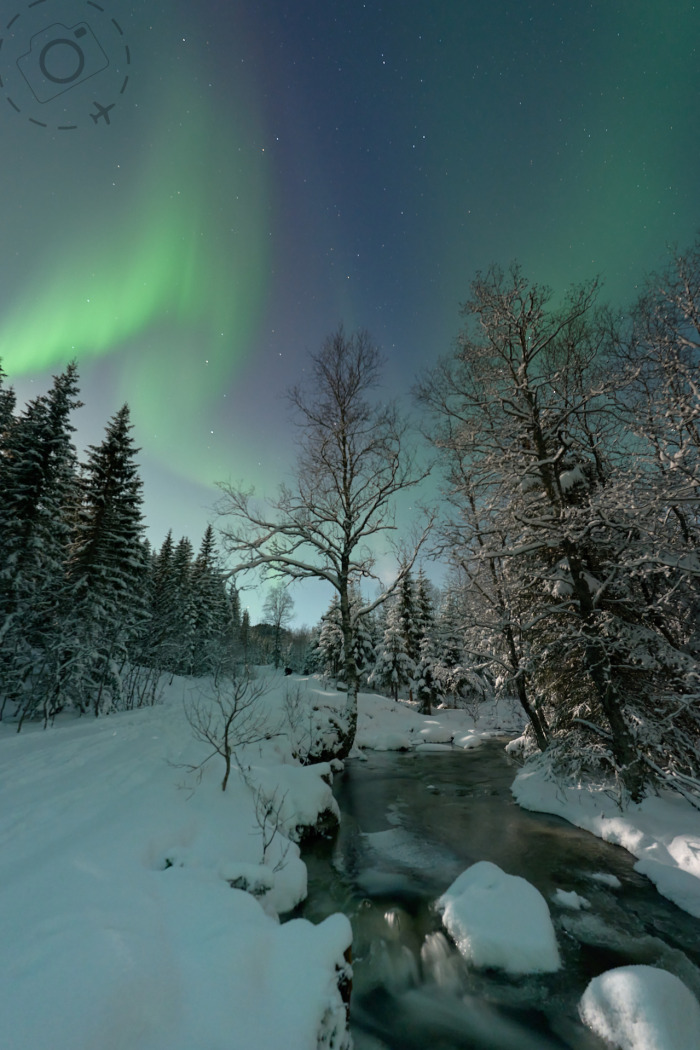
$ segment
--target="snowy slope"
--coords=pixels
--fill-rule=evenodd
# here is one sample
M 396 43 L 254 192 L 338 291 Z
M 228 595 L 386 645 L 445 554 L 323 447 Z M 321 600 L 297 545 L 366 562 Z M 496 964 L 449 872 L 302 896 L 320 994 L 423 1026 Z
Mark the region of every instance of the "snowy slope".
M 346 918 L 337 914 L 316 927 L 302 919 L 280 925 L 274 907 L 289 907 L 305 894 L 305 871 L 296 846 L 279 835 L 271 848 L 273 862 L 287 852 L 265 905 L 225 881 L 237 864 L 261 864 L 261 842 L 251 790 L 234 774 L 225 795 L 220 787 L 224 766 L 218 756 L 204 767 L 201 783 L 182 765 L 199 763 L 206 752 L 193 739 L 182 710 L 183 683 L 175 681 L 164 706 L 105 717 L 66 720 L 45 731 L 30 725 L 19 736 L 6 726 L 0 727 L 0 1008 L 3 1050 L 26 1050 L 41 1046 L 69 1050 L 189 1050 L 196 1046 L 234 1050 L 316 1047 L 318 1032 L 325 1032 L 328 1046 L 341 1047 L 346 1014 L 335 982 L 352 935 Z M 318 811 L 334 802 L 317 768 L 301 769 L 283 764 L 291 761 L 279 740 L 256 748 L 251 776 L 280 783 L 280 796 L 297 810 Z

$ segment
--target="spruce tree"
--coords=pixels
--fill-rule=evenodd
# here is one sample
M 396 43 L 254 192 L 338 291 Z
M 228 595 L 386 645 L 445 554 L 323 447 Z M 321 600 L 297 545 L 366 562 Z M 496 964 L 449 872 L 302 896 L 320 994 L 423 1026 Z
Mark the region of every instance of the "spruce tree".
M 379 645 L 374 669 L 369 678 L 370 684 L 389 693 L 397 701 L 400 690 L 411 685 L 415 674 L 415 664 L 408 654 L 406 647 L 406 631 L 402 621 L 398 602 L 393 602 L 387 611 L 385 628 L 382 639 Z
M 60 650 L 63 627 L 61 613 L 64 590 L 64 570 L 72 505 L 74 501 L 76 460 L 70 415 L 79 406 L 77 366 L 73 363 L 55 380 L 49 393 L 31 401 L 16 420 L 7 422 L 3 437 L 2 474 L 3 498 L 0 505 L 0 673 L 4 687 L 3 709 L 8 698 L 21 714 L 20 727 L 24 718 L 40 712 L 46 719 L 55 713 L 54 684 L 56 655 Z
M 376 656 L 376 628 L 373 614 L 371 613 L 355 620 L 354 625 L 354 653 L 359 683 L 366 684 L 373 670 Z
M 175 587 L 172 566 L 174 553 L 173 530 L 169 530 L 159 550 L 152 561 L 149 591 L 150 622 L 148 652 L 147 658 L 150 665 L 163 670 L 172 670 L 176 655 L 176 643 L 174 637 L 178 613 L 175 598 Z
M 405 572 L 398 587 L 398 597 L 399 615 L 402 626 L 407 654 L 414 664 L 418 662 L 420 655 L 421 632 L 419 626 L 414 585 L 412 576 L 410 572 Z
M 338 597 L 334 596 L 329 608 L 322 618 L 322 624 L 318 642 L 319 658 L 320 669 L 324 675 L 337 680 L 344 662 L 344 646 L 341 622 L 340 601 Z
M 124 405 L 108 423 L 102 444 L 88 447 L 87 460 L 80 477 L 80 503 L 72 538 L 68 569 L 74 631 L 73 671 L 69 681 L 78 694 L 81 710 L 91 706 L 95 713 L 121 706 L 122 695 L 121 673 L 130 655 L 130 646 L 143 626 L 146 615 L 145 588 L 148 554 L 142 539 L 142 484 L 135 459 L 139 450 L 134 447 L 128 406 Z
M 441 699 L 441 684 L 435 673 L 435 658 L 432 638 L 427 634 L 421 639 L 419 660 L 415 671 L 416 695 L 420 714 L 431 715 L 433 707 Z
M 194 657 L 195 627 L 196 613 L 192 578 L 193 568 L 193 547 L 188 537 L 181 537 L 173 553 L 172 565 L 174 622 L 171 637 L 173 644 L 173 661 L 171 669 L 175 673 L 187 675 L 192 672 Z
M 208 524 L 197 556 L 193 564 L 191 580 L 194 606 L 193 673 L 197 675 L 212 674 L 216 672 L 225 655 L 230 616 L 224 575 L 221 569 L 212 526 Z

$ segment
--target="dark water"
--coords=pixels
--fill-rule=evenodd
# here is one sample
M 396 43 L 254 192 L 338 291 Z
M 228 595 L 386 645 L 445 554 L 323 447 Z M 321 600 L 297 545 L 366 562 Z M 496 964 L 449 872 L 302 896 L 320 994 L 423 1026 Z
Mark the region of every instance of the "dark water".
M 347 913 L 354 929 L 354 981 L 351 1017 L 356 1050 L 454 1050 L 468 1047 L 477 1050 L 603 1050 L 606 1045 L 580 1024 L 576 1006 L 589 980 L 608 968 L 632 964 L 658 965 L 678 975 L 700 998 L 700 922 L 661 897 L 647 880 L 633 871 L 634 858 L 623 849 L 605 843 L 558 818 L 524 811 L 514 804 L 509 788 L 518 768 L 495 740 L 477 750 L 430 753 L 369 753 L 368 762 L 349 762 L 334 786 L 343 817 L 338 839 L 304 855 L 309 871 L 309 896 L 302 914 L 316 922 L 335 910 Z M 433 902 L 466 867 L 479 860 L 488 860 L 534 884 L 549 902 L 564 967 L 555 974 L 514 977 L 500 972 L 469 969 L 445 935 Z M 590 902 L 590 910 L 563 909 L 550 899 L 557 888 L 575 891 Z M 601 873 L 617 876 L 623 886 L 615 889 L 591 877 Z

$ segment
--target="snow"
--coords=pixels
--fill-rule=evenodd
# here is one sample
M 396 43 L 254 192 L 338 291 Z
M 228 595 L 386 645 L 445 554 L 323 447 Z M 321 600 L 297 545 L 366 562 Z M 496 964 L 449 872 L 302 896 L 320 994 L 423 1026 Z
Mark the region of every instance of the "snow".
M 0 967 L 6 978 L 0 985 L 3 1050 L 49 1045 L 55 1050 L 190 1050 L 194 1046 L 231 1050 L 308 1048 L 318 1044 L 340 1050 L 345 1046 L 345 1007 L 336 983 L 352 936 L 348 919 L 338 914 L 315 926 L 304 920 L 279 921 L 307 895 L 307 875 L 297 841 L 322 817 L 332 824 L 339 814 L 330 786 L 336 763 L 301 766 L 294 756 L 294 731 L 284 724 L 284 699 L 290 680 L 270 671 L 265 703 L 270 737 L 239 751 L 243 774 L 234 764 L 225 793 L 221 789 L 224 761 L 194 737 L 183 710 L 188 699 L 206 692 L 209 683 L 176 678 L 164 688 L 163 705 L 98 718 L 66 716 L 47 729 L 26 723 L 21 734 L 0 722 Z M 419 714 L 416 704 L 360 694 L 357 745 L 383 749 L 402 748 L 433 753 L 477 746 L 493 730 L 522 731 L 522 718 L 505 700 L 484 704 L 476 711 L 438 709 L 431 717 Z M 319 717 L 344 705 L 346 697 L 317 679 L 295 677 L 292 684 L 315 706 Z M 416 854 L 416 842 L 376 842 L 379 852 Z
M 279 917 L 306 894 L 306 871 L 295 840 L 301 826 L 335 805 L 329 785 L 330 767 L 300 767 L 294 762 L 284 737 L 275 736 L 245 751 L 246 778 L 233 771 L 226 792 L 220 790 L 224 764 L 217 755 L 196 772 L 207 750 L 194 739 L 183 712 L 184 681 L 175 679 L 162 706 L 96 718 L 66 718 L 47 730 L 27 724 L 20 735 L 0 724 L 0 972 L 0 1010 L 3 1050 L 43 1046 L 61 1050 L 188 1050 L 197 1045 L 213 1050 L 297 1048 L 346 1046 L 345 1007 L 336 983 L 352 936 L 348 918 L 335 914 L 316 926 L 302 918 L 281 923 Z M 279 802 L 279 826 L 262 831 L 256 812 L 256 795 Z M 274 722 L 285 686 L 275 678 L 267 702 Z
M 490 861 L 479 861 L 464 871 L 438 900 L 436 906 L 442 912 L 444 924 L 464 958 L 477 968 L 497 968 L 511 974 L 551 972 L 560 968 L 561 964 L 556 938 L 547 903 L 538 890 L 523 878 L 507 874 Z
M 586 478 L 578 465 L 572 469 L 563 471 L 559 476 L 559 483 L 563 492 L 567 491 L 578 484 L 586 484 Z
M 614 889 L 621 889 L 622 884 L 619 878 L 611 873 L 597 872 L 598 873 L 593 873 L 588 876 L 590 879 Z
M 573 891 L 566 891 L 558 887 L 552 897 L 553 902 L 562 907 L 577 911 L 590 908 L 590 901 L 586 898 Z
M 478 734 L 474 730 L 466 733 L 456 734 L 453 739 L 453 745 L 466 750 L 473 749 L 481 745 L 483 738 L 483 734 Z
M 423 743 L 431 743 L 440 744 L 451 743 L 455 731 L 447 725 L 443 725 L 438 719 L 431 717 L 425 719 L 424 726 L 417 731 Z
M 488 700 L 478 705 L 475 713 L 467 709 L 438 708 L 429 716 L 419 714 L 417 703 L 404 700 L 396 701 L 376 694 L 360 693 L 358 700 L 358 725 L 355 744 L 357 749 L 366 748 L 379 751 L 396 750 L 438 750 L 456 747 L 467 749 L 478 747 L 484 739 L 498 732 L 511 735 L 523 730 L 523 717 L 512 698 L 502 697 L 496 701 Z
M 579 1011 L 583 1022 L 601 1037 L 620 1050 L 696 1050 L 700 1045 L 700 1006 L 694 996 L 680 979 L 664 970 L 648 966 L 629 966 L 607 971 L 590 982 L 579 1004 Z
M 629 803 L 622 809 L 603 786 L 567 784 L 559 783 L 554 777 L 544 755 L 526 764 L 516 778 L 511 789 L 516 801 L 526 809 L 555 814 L 607 841 L 622 846 L 638 858 L 634 869 L 647 876 L 656 886 L 659 892 L 695 917 L 700 917 L 700 812 L 679 796 L 665 789 L 657 796 L 649 796 L 639 803 Z

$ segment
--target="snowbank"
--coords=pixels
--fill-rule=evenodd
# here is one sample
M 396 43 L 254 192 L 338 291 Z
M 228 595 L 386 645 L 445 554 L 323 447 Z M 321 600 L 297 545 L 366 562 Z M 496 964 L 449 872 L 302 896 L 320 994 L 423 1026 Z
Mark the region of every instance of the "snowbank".
M 233 771 L 225 793 L 220 789 L 224 765 L 216 754 L 197 771 L 208 750 L 195 740 L 183 714 L 183 691 L 191 685 L 175 679 L 163 706 L 99 718 L 67 718 L 48 730 L 26 725 L 20 735 L 0 723 L 0 1022 L 3 1050 L 43 1047 L 62 1050 L 192 1050 L 193 1046 L 216 1050 L 307 1050 L 318 1045 L 342 1049 L 347 1045 L 345 1007 L 337 984 L 352 933 L 346 916 L 334 915 L 318 925 L 299 919 L 282 924 L 277 916 L 306 896 L 306 870 L 293 837 L 334 804 L 328 782 L 330 767 L 298 767 L 281 737 L 261 741 L 244 754 L 246 778 Z M 278 718 L 284 684 L 273 679 L 267 702 L 273 722 Z
M 480 968 L 498 968 L 512 974 L 550 972 L 559 969 L 561 965 L 557 943 L 547 904 L 538 890 L 522 877 L 508 875 L 492 862 L 480 861 L 464 871 L 438 900 L 436 906 L 443 914 L 443 922 L 465 960 Z
M 358 725 L 355 744 L 358 749 L 365 748 L 380 751 L 426 749 L 428 745 L 443 745 L 467 749 L 478 747 L 484 738 L 499 733 L 522 732 L 524 717 L 510 698 L 486 701 L 476 709 L 476 716 L 465 709 L 438 708 L 429 716 L 419 714 L 416 703 L 403 700 L 396 701 L 376 694 L 360 693 L 358 700 Z
M 517 803 L 527 809 L 555 814 L 606 841 L 622 846 L 639 859 L 634 869 L 648 877 L 662 894 L 695 917 L 700 917 L 700 812 L 679 796 L 665 790 L 659 797 L 648 797 L 638 804 L 629 804 L 624 810 L 601 788 L 593 786 L 563 785 L 554 778 L 544 755 L 530 762 L 519 773 L 511 787 Z
M 601 1037 L 620 1050 L 697 1050 L 700 1045 L 700 1006 L 694 996 L 679 978 L 663 970 L 648 966 L 629 966 L 608 971 L 590 982 L 580 1002 L 579 1010 L 582 1021 Z

